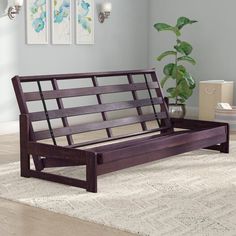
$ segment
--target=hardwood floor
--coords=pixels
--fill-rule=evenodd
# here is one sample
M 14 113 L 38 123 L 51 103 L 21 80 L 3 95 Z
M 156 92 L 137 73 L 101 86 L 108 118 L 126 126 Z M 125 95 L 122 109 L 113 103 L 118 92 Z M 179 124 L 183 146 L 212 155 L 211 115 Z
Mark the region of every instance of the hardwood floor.
M 27 236 L 25 235 L 34 236 L 45 236 L 43 235 L 51 236 L 62 236 L 66 235 L 75 236 L 118 236 L 130 236 L 134 234 L 124 232 L 100 225 L 83 221 L 78 219 L 32 207 L 6 200 L 0 198 L 0 235 L 3 236 Z M 5 164 L 19 160 L 19 140 L 18 135 L 14 134 L 9 135 L 4 135 L 0 136 L 0 164 Z M 236 134 L 231 135 L 231 140 L 236 140 Z
M 44 210 L 16 203 L 2 199 L 0 199 L 0 236 L 10 236 L 14 235 L 21 236 L 64 236 L 68 235 L 73 236 L 101 236 L 131 236 L 132 234 L 127 233 L 112 229 L 104 226 L 83 221 L 67 216 L 54 213 Z

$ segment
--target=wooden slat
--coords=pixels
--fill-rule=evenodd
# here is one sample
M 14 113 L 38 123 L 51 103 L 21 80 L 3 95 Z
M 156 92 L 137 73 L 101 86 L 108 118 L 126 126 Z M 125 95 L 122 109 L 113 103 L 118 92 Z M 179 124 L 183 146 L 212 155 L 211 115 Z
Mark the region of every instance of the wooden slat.
M 78 88 L 74 89 L 63 89 L 56 91 L 51 90 L 49 91 L 44 91 L 43 94 L 45 100 L 61 98 L 75 97 L 80 96 L 85 96 L 102 94 L 117 93 L 133 91 L 140 90 L 146 90 L 147 88 L 145 83 L 137 83 L 131 85 L 127 84 L 115 85 L 111 85 L 95 87 Z M 26 102 L 27 101 L 36 101 L 41 100 L 41 98 L 39 92 L 28 92 L 24 94 Z M 150 82 L 149 84 L 150 88 L 154 89 L 158 89 L 158 84 L 155 82 Z
M 98 147 L 86 148 L 86 150 L 87 150 L 98 153 L 111 151 L 112 150 L 122 149 L 128 147 L 134 146 L 140 144 L 142 144 L 142 142 L 152 142 L 152 140 L 160 138 L 163 138 L 176 136 L 182 134 L 189 133 L 193 132 L 189 130 L 184 130 L 182 131 L 174 131 L 176 132 L 171 131 L 170 133 L 165 133 L 161 134 L 159 133 L 153 134 L 149 136 L 144 136 L 144 137 L 139 134 L 141 137 L 137 137 L 133 139 L 129 140 L 125 140 L 121 142 L 114 143 L 110 143 L 106 145 L 96 146 Z
M 146 121 L 150 121 L 156 119 L 156 116 L 153 114 L 149 114 L 147 115 L 139 116 L 135 116 L 117 119 L 113 120 L 94 123 L 84 124 L 74 126 L 59 128 L 53 130 L 55 137 L 65 136 L 67 135 L 81 133 L 104 129 L 108 128 L 112 128 L 122 126 L 129 125 Z M 46 130 L 45 131 L 41 131 L 35 132 L 35 136 L 37 140 L 46 139 L 51 137 L 49 132 L 50 131 Z M 164 113 L 158 113 L 157 115 L 159 119 L 164 119 L 166 118 L 166 114 Z
M 132 94 L 134 101 L 138 100 L 138 96 L 137 91 L 132 91 Z M 130 74 L 127 76 L 129 84 L 133 84 L 134 82 L 133 78 L 131 74 Z M 137 111 L 138 115 L 143 115 L 143 113 L 141 107 L 142 106 L 137 106 Z M 147 127 L 145 122 L 142 122 L 141 124 L 143 131 L 147 130 Z
M 96 76 L 93 76 L 92 78 L 92 82 L 94 87 L 98 87 L 98 82 Z M 106 112 L 102 111 L 101 113 L 103 121 L 109 120 L 108 119 Z M 102 101 L 101 96 L 102 95 L 98 94 L 96 95 L 97 99 L 99 105 L 103 104 Z M 107 135 L 108 137 L 112 137 L 112 130 L 109 128 L 106 129 Z
M 91 78 L 92 76 L 103 77 L 123 76 L 127 76 L 127 74 L 137 75 L 145 73 L 148 74 L 155 72 L 155 69 L 150 69 L 148 70 L 135 70 L 119 71 L 101 72 L 83 73 L 69 74 L 65 74 L 47 75 L 27 76 L 23 76 L 19 77 L 21 82 L 32 82 L 40 80 L 41 81 L 46 81 L 54 79 L 60 80 L 71 79 L 78 79 Z
M 64 109 L 64 105 L 62 100 L 63 99 L 60 98 L 56 99 L 57 103 L 59 109 Z M 62 116 L 64 117 L 61 117 L 62 122 L 64 127 L 68 127 L 69 125 L 68 120 L 66 116 Z M 56 79 L 53 79 L 52 82 L 52 86 L 54 90 L 58 91 L 59 89 L 59 87 Z M 68 135 L 66 136 L 68 144 L 71 145 L 74 143 L 73 140 L 72 136 L 70 135 Z
M 49 110 L 48 113 L 50 119 L 54 119 L 64 117 L 68 117 L 80 115 L 90 114 L 113 111 L 122 110 L 139 107 L 152 105 L 150 99 L 139 99 L 141 100 L 110 103 L 98 105 L 93 105 L 78 107 L 72 108 L 68 108 L 56 110 Z M 37 121 L 45 120 L 46 118 L 45 113 L 43 112 L 35 112 L 33 113 L 29 113 L 29 116 L 32 122 Z M 161 98 L 155 98 L 153 100 L 155 104 L 161 104 L 162 102 Z
M 138 137 L 138 136 L 143 135 L 160 132 L 161 131 L 169 129 L 168 127 L 160 127 L 162 128 L 158 128 L 145 131 L 132 133 L 131 134 L 123 135 L 119 135 L 111 138 L 107 138 L 97 139 L 80 143 L 72 144 L 74 145 L 67 146 L 65 147 L 73 148 L 77 148 L 84 147 L 89 145 L 100 144 L 104 144 L 108 142 L 122 140 L 122 139 Z M 162 135 L 166 135 L 170 133 L 174 133 L 173 132 L 171 129 L 169 132 L 169 130 Z

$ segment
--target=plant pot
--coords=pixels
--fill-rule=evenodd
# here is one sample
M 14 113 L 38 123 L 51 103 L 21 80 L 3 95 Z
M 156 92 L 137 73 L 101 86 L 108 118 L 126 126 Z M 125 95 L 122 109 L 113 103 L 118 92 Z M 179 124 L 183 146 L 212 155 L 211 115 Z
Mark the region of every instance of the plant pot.
M 171 118 L 184 118 L 186 114 L 186 108 L 185 104 L 171 104 L 171 103 L 167 106 L 169 106 L 169 114 Z

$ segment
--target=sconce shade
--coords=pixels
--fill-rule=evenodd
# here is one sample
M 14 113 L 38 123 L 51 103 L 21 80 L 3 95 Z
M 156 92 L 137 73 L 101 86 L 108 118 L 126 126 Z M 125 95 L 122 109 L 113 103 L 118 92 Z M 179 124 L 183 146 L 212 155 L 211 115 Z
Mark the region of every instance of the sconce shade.
M 107 18 L 109 17 L 112 10 L 112 3 L 108 2 L 104 2 L 101 6 L 101 12 L 99 14 L 98 19 L 99 17 L 99 22 L 102 23 L 104 23 L 105 19 L 109 19 Z
M 108 2 L 106 2 L 102 4 L 102 8 L 101 11 L 104 12 L 111 12 L 112 10 L 112 3 Z
M 25 0 L 14 0 L 14 6 L 22 6 L 24 1 Z

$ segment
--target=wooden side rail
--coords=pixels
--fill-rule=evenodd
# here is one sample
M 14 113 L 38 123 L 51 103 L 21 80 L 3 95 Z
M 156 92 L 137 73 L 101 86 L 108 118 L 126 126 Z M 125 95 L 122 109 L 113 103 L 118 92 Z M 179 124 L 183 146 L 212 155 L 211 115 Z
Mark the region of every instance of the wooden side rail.
M 195 142 L 189 142 L 185 144 L 178 145 L 170 147 L 166 147 L 162 149 L 158 150 L 154 152 L 149 152 L 144 154 L 140 154 L 134 157 L 134 156 L 127 158 L 123 158 L 118 160 L 114 162 L 108 162 L 101 165 L 98 165 L 98 175 L 100 175 L 108 173 L 126 168 L 132 167 L 138 165 L 143 164 L 154 161 L 169 157 L 187 152 L 193 151 L 197 149 L 205 148 L 208 145 L 212 145 L 216 143 L 217 142 L 221 142 L 222 139 L 223 138 L 219 137 L 215 139 L 211 138 L 208 138 L 203 140 L 199 140 Z
M 226 136 L 226 141 L 220 144 L 215 145 L 206 147 L 205 149 L 215 150 L 219 151 L 223 153 L 229 153 L 229 149 L 230 133 L 230 128 L 228 123 L 215 122 L 211 121 L 194 120 L 190 119 L 181 119 L 171 118 L 171 121 L 174 128 L 188 129 L 192 130 L 207 129 L 218 127 L 224 127 L 224 132 Z
M 159 150 L 170 148 L 183 145 L 186 145 L 204 140 L 205 140 L 205 147 L 208 147 L 208 143 L 210 139 L 214 139 L 213 142 L 223 143 L 226 142 L 226 136 L 221 135 L 224 131 L 224 127 L 216 127 L 211 129 L 188 133 L 182 133 L 175 135 L 157 137 L 149 140 L 145 140 L 141 141 L 137 140 L 135 144 L 118 148 L 119 147 L 114 147 L 111 143 L 106 150 L 104 147 L 92 149 L 97 151 L 98 153 L 102 151 L 103 163 L 112 161 L 139 155 L 144 155 L 151 152 L 154 152 L 158 154 Z M 204 146 L 200 147 L 203 148 Z M 129 144 L 129 142 L 126 143 Z

